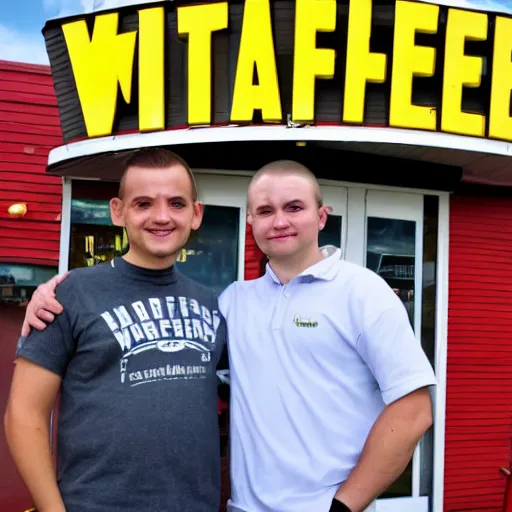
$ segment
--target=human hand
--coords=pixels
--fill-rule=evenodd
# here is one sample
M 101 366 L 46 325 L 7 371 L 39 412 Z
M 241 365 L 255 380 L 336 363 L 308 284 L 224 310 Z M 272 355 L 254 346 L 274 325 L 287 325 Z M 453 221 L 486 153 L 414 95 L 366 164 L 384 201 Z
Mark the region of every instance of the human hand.
M 70 274 L 66 271 L 64 274 L 56 276 L 44 283 L 38 286 L 34 292 L 29 303 L 28 303 L 21 334 L 23 336 L 28 336 L 32 327 L 40 331 L 44 330 L 47 326 L 45 322 L 50 323 L 54 320 L 56 314 L 60 314 L 63 310 L 62 305 L 55 299 L 55 288 Z

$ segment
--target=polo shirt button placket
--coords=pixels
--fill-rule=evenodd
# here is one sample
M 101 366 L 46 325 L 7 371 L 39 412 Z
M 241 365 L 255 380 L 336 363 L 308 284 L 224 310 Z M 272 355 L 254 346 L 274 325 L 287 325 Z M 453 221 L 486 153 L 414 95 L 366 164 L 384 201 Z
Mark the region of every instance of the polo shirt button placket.
M 289 297 L 289 283 L 285 285 L 280 285 L 279 295 L 276 302 L 276 306 L 273 317 L 272 326 L 272 330 L 278 330 L 281 328 L 287 307 L 286 301 Z

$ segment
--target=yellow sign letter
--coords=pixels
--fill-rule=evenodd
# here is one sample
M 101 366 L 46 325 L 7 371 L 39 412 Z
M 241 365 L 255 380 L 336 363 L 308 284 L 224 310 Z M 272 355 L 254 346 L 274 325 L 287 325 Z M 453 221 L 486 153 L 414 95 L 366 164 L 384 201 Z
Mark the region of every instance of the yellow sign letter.
M 165 105 L 164 50 L 165 45 L 164 30 L 165 26 L 164 11 L 162 7 L 139 10 L 139 131 L 165 129 Z
M 496 18 L 491 93 L 489 123 L 489 137 L 512 141 L 512 119 L 510 116 L 510 106 L 512 83 L 512 19 L 497 16 Z
M 487 14 L 460 10 L 450 8 L 448 14 L 446 36 L 445 58 L 443 87 L 441 127 L 443 131 L 472 136 L 485 136 L 485 116 L 479 114 L 462 112 L 462 96 L 463 86 L 470 87 L 477 87 L 481 84 L 482 64 L 482 57 L 464 55 L 465 40 L 485 40 L 487 36 Z
M 435 70 L 436 52 L 434 48 L 419 46 L 415 46 L 415 37 L 417 32 L 426 33 L 437 33 L 439 6 L 398 0 L 395 9 L 395 19 L 393 53 L 393 61 L 390 106 L 390 126 L 431 130 L 436 130 L 436 110 L 427 106 L 417 106 L 412 104 L 412 96 L 413 76 L 419 76 L 426 77 L 434 75 Z
M 202 4 L 177 7 L 178 30 L 179 36 L 188 35 L 188 124 L 211 124 L 211 95 L 212 91 L 211 68 L 211 46 L 212 32 L 228 28 L 228 2 Z
M 90 39 L 86 22 L 82 20 L 65 24 L 62 27 L 70 59 L 87 132 L 89 137 L 110 135 L 112 131 L 116 108 L 118 83 L 126 103 L 130 103 L 131 97 L 131 87 L 136 35 L 135 31 L 121 34 L 117 34 L 118 24 L 118 12 L 96 16 L 92 38 Z
M 244 13 L 234 87 L 231 116 L 231 121 L 252 121 L 255 109 L 261 109 L 263 121 L 272 122 L 280 121 L 282 117 L 281 105 L 274 49 L 270 8 L 269 0 L 245 0 Z M 256 66 L 258 81 L 257 85 L 253 85 L 253 71 Z
M 343 118 L 344 122 L 363 123 L 366 87 L 366 82 L 383 83 L 386 78 L 386 54 L 370 53 L 370 44 L 372 13 L 372 0 L 351 0 L 349 10 L 346 67 Z
M 334 76 L 335 64 L 335 51 L 331 49 L 316 49 L 316 35 L 318 31 L 334 32 L 336 24 L 336 0 L 296 0 L 295 37 L 292 112 L 292 121 L 313 121 L 314 117 L 315 82 L 316 78 L 330 79 Z

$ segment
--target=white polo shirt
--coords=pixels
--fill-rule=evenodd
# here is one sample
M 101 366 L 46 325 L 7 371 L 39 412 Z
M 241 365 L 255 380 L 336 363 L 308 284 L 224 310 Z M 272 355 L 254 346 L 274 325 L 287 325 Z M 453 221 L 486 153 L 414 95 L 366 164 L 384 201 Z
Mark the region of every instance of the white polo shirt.
M 343 261 L 339 249 L 328 247 L 323 250 L 327 256 L 285 285 L 281 284 L 268 265 L 266 274 L 257 280 L 235 282 L 220 296 L 221 310 L 228 324 L 231 377 L 231 443 L 230 447 L 232 494 L 228 509 L 233 512 L 328 512 L 334 494 L 356 464 L 371 428 L 386 405 L 421 387 L 435 385 L 436 380 L 431 366 L 412 330 L 404 305 L 383 279 L 368 269 Z

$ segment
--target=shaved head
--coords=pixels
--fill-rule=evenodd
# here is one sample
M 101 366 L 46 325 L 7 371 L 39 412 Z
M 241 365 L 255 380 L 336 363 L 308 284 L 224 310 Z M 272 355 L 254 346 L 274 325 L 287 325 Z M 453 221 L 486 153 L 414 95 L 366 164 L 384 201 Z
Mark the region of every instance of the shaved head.
M 248 191 L 248 203 L 250 203 L 251 192 L 255 184 L 262 178 L 268 176 L 294 176 L 304 178 L 311 183 L 315 197 L 319 207 L 323 206 L 323 200 L 319 184 L 314 174 L 305 166 L 295 161 L 289 160 L 278 160 L 265 165 L 259 170 L 256 173 L 251 180 Z

